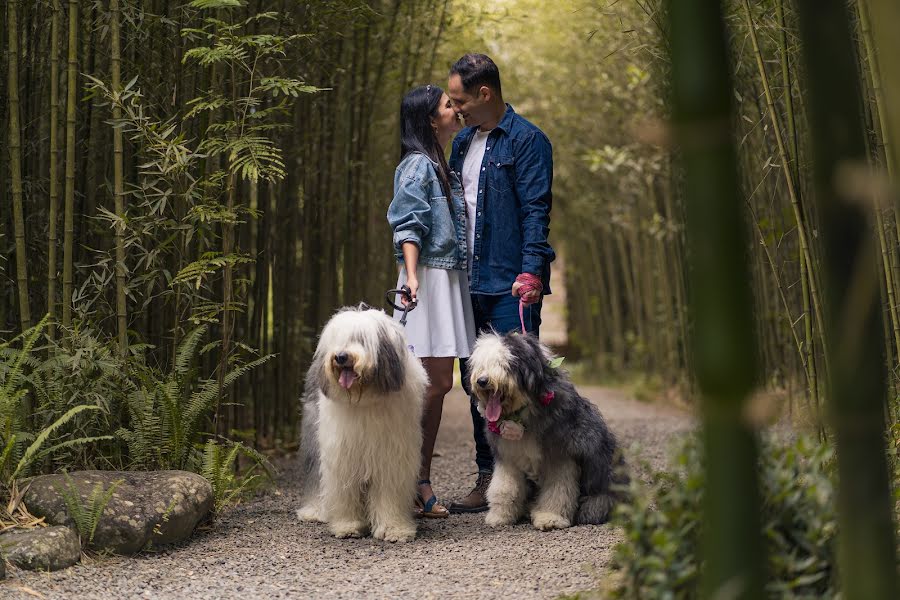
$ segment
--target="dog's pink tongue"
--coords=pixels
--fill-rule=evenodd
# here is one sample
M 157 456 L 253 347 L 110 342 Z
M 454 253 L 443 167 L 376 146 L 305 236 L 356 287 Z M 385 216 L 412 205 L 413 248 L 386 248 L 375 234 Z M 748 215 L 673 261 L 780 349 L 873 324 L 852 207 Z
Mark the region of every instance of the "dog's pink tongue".
M 345 368 L 341 370 L 339 378 L 339 383 L 342 387 L 349 390 L 358 377 L 354 370 L 349 368 Z
M 488 421 L 492 422 L 496 422 L 501 418 L 502 410 L 499 393 L 491 395 L 487 404 L 485 415 Z

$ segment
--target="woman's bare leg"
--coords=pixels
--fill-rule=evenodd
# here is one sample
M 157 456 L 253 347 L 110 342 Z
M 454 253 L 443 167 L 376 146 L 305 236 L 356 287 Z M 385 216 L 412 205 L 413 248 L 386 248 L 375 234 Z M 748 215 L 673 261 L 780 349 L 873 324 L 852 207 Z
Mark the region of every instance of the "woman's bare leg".
M 421 360 L 428 374 L 430 382 L 425 394 L 425 401 L 422 421 L 423 429 L 422 463 L 419 476 L 419 480 L 430 480 L 431 462 L 436 439 L 441 421 L 444 396 L 452 389 L 453 381 L 453 366 L 455 358 L 451 357 L 426 357 Z M 423 484 L 418 486 L 419 492 L 426 501 L 433 495 L 432 485 L 428 484 Z

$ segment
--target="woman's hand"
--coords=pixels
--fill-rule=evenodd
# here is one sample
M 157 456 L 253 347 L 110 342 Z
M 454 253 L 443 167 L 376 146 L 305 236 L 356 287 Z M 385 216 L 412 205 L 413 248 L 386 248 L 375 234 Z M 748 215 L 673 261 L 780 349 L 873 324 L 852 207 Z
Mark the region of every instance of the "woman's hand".
M 409 276 L 405 285 L 410 288 L 410 296 L 414 304 L 417 300 L 417 293 L 419 285 L 417 278 L 414 276 Z M 405 294 L 401 294 L 401 302 L 405 307 L 410 301 Z
M 419 252 L 419 248 L 415 243 L 409 242 L 403 242 L 402 249 L 404 260 L 404 264 L 407 274 L 407 279 L 406 286 L 410 288 L 412 301 L 414 304 L 417 299 L 417 293 L 419 285 L 416 274 Z M 401 303 L 405 306 L 410 303 L 405 294 L 401 295 Z

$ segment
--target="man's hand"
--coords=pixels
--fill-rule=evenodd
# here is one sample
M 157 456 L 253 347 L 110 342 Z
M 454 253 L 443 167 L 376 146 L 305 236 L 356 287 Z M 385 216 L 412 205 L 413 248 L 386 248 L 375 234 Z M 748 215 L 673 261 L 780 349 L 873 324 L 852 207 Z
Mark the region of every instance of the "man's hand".
M 539 279 L 534 275 L 523 273 L 518 276 L 512 286 L 511 291 L 512 296 L 519 297 L 525 306 L 540 301 L 542 293 L 542 285 Z

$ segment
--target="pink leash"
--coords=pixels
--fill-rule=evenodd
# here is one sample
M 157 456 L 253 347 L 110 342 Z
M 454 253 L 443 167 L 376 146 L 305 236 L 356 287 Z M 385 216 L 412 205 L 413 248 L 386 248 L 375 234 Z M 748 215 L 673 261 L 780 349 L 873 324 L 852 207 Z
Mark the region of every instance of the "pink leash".
M 518 290 L 520 299 L 519 304 L 519 314 L 522 334 L 527 334 L 524 320 L 524 306 L 537 302 L 537 300 L 526 302 L 524 296 L 532 291 L 536 291 L 540 294 L 543 288 L 540 278 L 530 273 L 522 273 L 516 277 L 516 281 L 522 285 Z

